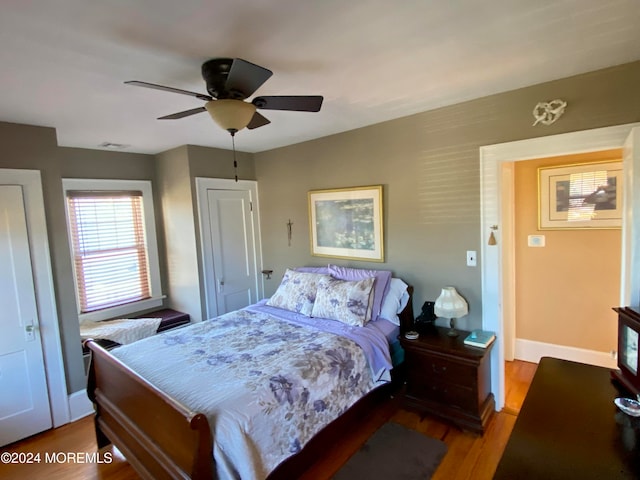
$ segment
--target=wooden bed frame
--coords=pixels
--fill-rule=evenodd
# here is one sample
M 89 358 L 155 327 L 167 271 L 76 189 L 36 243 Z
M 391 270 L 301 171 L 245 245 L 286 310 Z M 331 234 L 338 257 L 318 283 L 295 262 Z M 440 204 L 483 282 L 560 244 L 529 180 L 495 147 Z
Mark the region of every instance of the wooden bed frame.
M 213 455 L 213 440 L 207 417 L 203 414 L 189 410 L 155 387 L 92 340 L 84 342 L 92 353 L 87 389 L 88 395 L 95 407 L 95 426 L 98 448 L 102 448 L 112 443 L 118 448 L 141 477 L 149 480 L 172 479 L 216 479 Z M 310 466 L 314 459 L 321 455 L 323 445 L 334 442 L 345 430 L 357 424 L 375 404 L 391 393 L 398 374 L 394 371 L 394 382 L 374 390 L 354 404 L 350 409 L 319 432 L 302 450 L 279 465 L 269 476 L 270 480 L 296 478 Z M 401 334 L 413 327 L 412 288 L 409 287 L 410 298 L 407 306 L 400 315 L 400 330 Z

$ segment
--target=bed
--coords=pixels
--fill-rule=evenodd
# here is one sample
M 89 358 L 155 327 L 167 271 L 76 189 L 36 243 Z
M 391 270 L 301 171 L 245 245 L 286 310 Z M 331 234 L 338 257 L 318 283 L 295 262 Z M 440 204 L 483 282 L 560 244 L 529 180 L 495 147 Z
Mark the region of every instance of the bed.
M 169 331 L 108 352 L 89 339 L 86 344 L 92 353 L 87 391 L 96 408 L 95 425 L 99 449 L 113 442 L 142 478 L 167 478 L 294 478 L 302 472 L 319 449 L 365 412 L 378 397 L 386 394 L 394 365 L 402 361 L 396 337 L 413 323 L 411 288 L 398 279 L 392 279 L 390 272 L 335 268 L 329 271 L 287 270 L 277 291 L 270 299 L 228 314 L 173 331 Z M 382 312 L 389 302 L 394 310 L 393 323 L 384 318 Z

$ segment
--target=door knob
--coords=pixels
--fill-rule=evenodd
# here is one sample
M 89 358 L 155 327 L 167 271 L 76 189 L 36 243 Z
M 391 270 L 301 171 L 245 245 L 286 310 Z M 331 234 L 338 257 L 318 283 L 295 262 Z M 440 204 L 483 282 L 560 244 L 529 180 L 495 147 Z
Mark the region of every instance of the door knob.
M 32 323 L 28 325 L 25 325 L 25 340 L 28 341 L 34 341 L 36 337 L 35 334 L 35 327 Z

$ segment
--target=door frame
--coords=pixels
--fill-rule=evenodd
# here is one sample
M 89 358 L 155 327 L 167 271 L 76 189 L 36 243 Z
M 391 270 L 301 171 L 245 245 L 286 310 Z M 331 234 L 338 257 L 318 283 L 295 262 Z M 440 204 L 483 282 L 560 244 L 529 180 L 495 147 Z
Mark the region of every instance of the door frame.
M 208 208 L 207 190 L 236 190 L 249 191 L 252 204 L 252 221 L 256 268 L 256 282 L 258 298 L 262 298 L 264 294 L 264 280 L 261 274 L 262 266 L 262 255 L 258 193 L 258 186 L 257 181 L 249 180 L 236 180 L 202 177 L 195 177 L 196 186 L 200 248 L 200 259 L 202 271 L 203 295 L 205 302 L 205 318 L 211 318 L 217 310 L 215 297 L 216 285 L 213 267 L 213 247 L 209 236 L 206 232 L 210 231 Z
M 53 278 L 40 171 L 36 170 L 10 169 L 0 169 L 0 185 L 18 185 L 22 187 L 33 275 L 46 377 L 53 428 L 69 423 L 70 415 L 58 319 Z
M 640 123 L 628 124 L 548 136 L 480 147 L 481 211 L 481 275 L 482 283 L 483 329 L 498 332 L 496 345 L 491 354 L 491 388 L 496 400 L 496 411 L 503 408 L 505 396 L 505 376 L 504 371 L 505 345 L 509 351 L 515 341 L 515 319 L 512 314 L 505 319 L 505 309 L 512 311 L 515 304 L 515 291 L 511 282 L 504 281 L 513 271 L 513 222 L 504 206 L 512 205 L 514 200 L 513 184 L 508 182 L 509 174 L 501 167 L 513 162 L 618 148 L 623 148 L 628 137 L 634 128 L 640 127 Z M 632 281 L 629 269 L 623 269 L 621 281 L 621 300 Z M 623 238 L 630 227 L 626 213 L 623 217 Z M 487 240 L 493 230 L 497 245 L 488 245 Z

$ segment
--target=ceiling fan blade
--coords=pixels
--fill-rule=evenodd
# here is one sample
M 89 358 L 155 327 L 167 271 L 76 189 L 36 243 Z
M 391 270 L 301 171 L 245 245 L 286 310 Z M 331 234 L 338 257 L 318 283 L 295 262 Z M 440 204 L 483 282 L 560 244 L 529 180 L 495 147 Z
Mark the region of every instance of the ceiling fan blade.
M 297 111 L 318 112 L 322 106 L 323 98 L 322 96 L 261 96 L 253 99 L 252 103 L 258 108 L 269 110 L 282 110 Z
M 238 92 L 242 93 L 242 99 L 247 98 L 253 94 L 268 78 L 272 76 L 273 72 L 265 68 L 246 61 L 242 59 L 234 58 L 225 83 L 225 90 L 228 92 Z
M 157 118 L 159 120 L 172 120 L 179 119 L 196 114 L 206 111 L 205 107 L 200 107 L 192 109 L 172 114 Z
M 268 124 L 271 123 L 268 119 L 259 113 L 255 112 L 251 120 L 247 126 L 248 129 L 254 129 Z
M 213 99 L 210 96 L 194 92 L 184 90 L 172 87 L 169 87 L 151 83 L 139 81 L 126 81 L 123 83 L 130 85 L 161 90 L 176 93 L 192 96 L 205 101 L 209 101 Z

